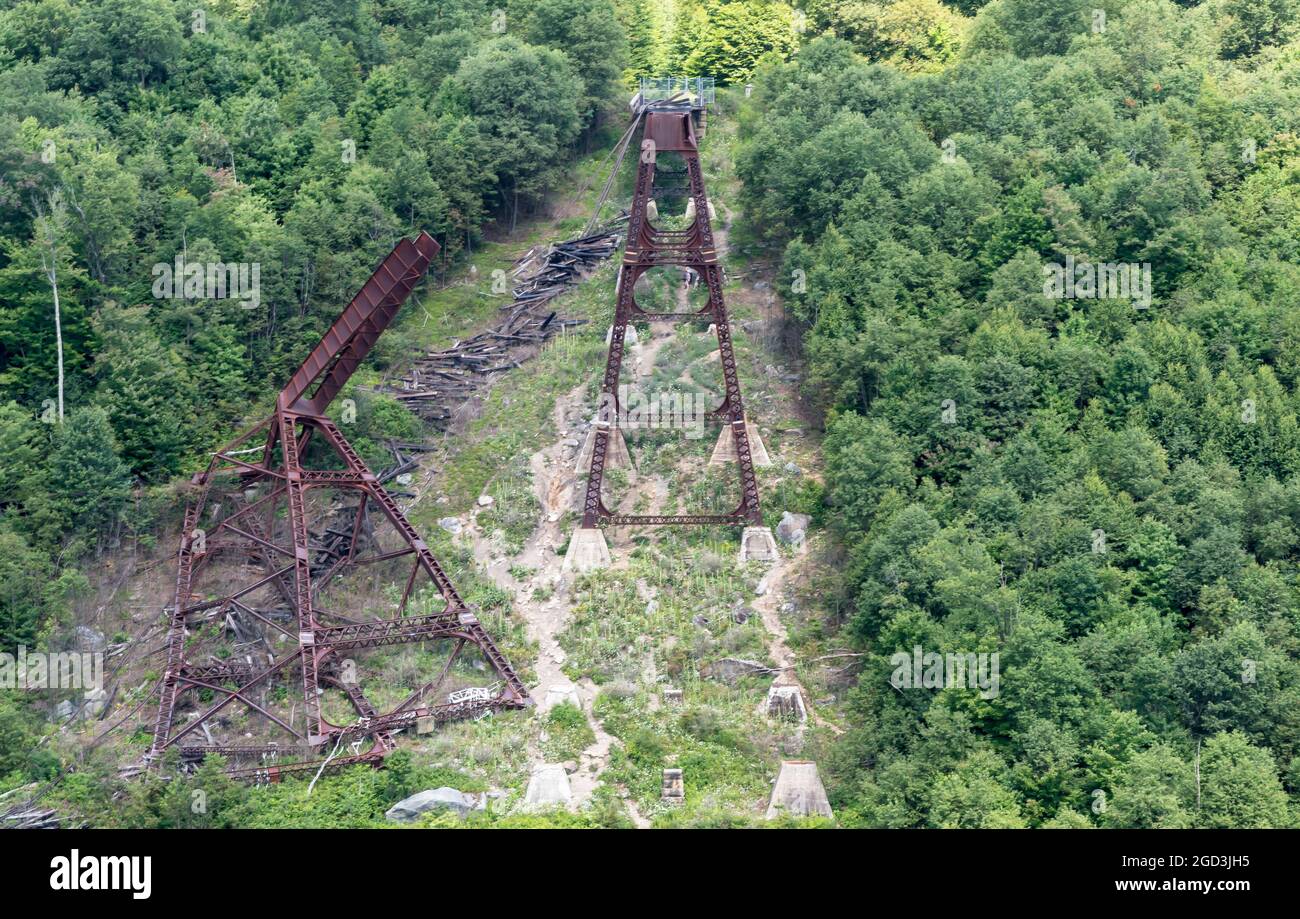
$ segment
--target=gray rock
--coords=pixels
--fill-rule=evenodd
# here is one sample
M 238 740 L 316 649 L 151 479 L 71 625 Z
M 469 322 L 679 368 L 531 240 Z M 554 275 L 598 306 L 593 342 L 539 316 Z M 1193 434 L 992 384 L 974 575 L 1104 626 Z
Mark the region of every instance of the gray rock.
M 107 644 L 107 640 L 103 634 L 94 628 L 84 625 L 78 625 L 74 631 L 75 641 L 75 650 L 83 653 L 88 652 L 92 653 L 105 651 Z
M 810 516 L 805 514 L 796 514 L 786 511 L 776 529 L 777 537 L 788 544 L 801 545 L 806 535 L 806 530 L 811 520 Z
M 405 823 L 414 821 L 426 812 L 445 809 L 453 811 L 462 817 L 474 810 L 483 810 L 486 806 L 486 795 L 465 793 L 453 788 L 444 786 L 439 788 L 422 791 L 395 804 L 384 814 L 388 819 Z
M 730 683 L 745 675 L 757 672 L 767 672 L 766 666 L 756 661 L 734 658 L 723 658 L 719 660 L 704 664 L 700 669 L 700 675 L 707 679 L 715 679 Z
M 462 525 L 460 521 L 457 517 L 445 517 L 438 520 L 438 524 L 441 528 L 455 536 L 460 534 L 462 530 Z
M 96 688 L 85 693 L 82 710 L 83 716 L 88 719 L 98 718 L 105 710 L 108 700 L 108 692 L 102 688 Z
M 76 705 L 69 700 L 65 700 L 58 703 L 55 709 L 54 716 L 54 720 L 60 722 L 69 720 L 73 715 L 76 709 Z
M 480 495 L 477 500 L 478 507 L 491 507 L 494 503 L 494 498 L 488 495 Z
M 801 475 L 802 471 L 800 467 L 795 462 L 788 462 L 784 465 L 783 470 L 786 474 L 793 475 Z

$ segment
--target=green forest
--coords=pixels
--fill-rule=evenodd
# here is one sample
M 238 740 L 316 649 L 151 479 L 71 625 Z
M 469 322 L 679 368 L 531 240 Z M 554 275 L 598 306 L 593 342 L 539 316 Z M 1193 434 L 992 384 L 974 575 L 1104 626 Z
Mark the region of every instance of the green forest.
M 1300 827 L 1300 0 L 799 0 L 206 0 L 0 0 L 0 651 L 43 647 L 69 634 L 97 567 L 127 546 L 173 544 L 183 481 L 256 417 L 396 240 L 428 230 L 442 247 L 427 287 L 453 284 L 484 251 L 573 191 L 576 164 L 603 157 L 629 123 L 628 101 L 640 76 L 713 76 L 734 127 L 735 245 L 747 266 L 767 265 L 790 329 L 823 474 L 793 498 L 819 535 L 815 615 L 791 634 L 797 654 L 844 653 L 851 678 L 810 740 L 839 826 L 870 828 Z M 400 751 L 383 771 L 355 768 L 310 790 L 250 788 L 225 780 L 215 759 L 184 782 L 110 782 L 69 759 L 41 696 L 0 693 L 0 791 L 60 781 L 64 805 L 93 822 L 123 826 L 367 825 L 403 795 L 465 777 Z M 914 651 L 996 656 L 997 690 L 899 688 Z M 159 279 L 181 262 L 259 265 L 257 297 L 159 294 Z M 356 431 L 363 453 L 384 437 L 419 438 L 418 421 L 390 400 L 376 399 Z M 529 826 L 626 826 L 614 800 L 594 809 L 522 820 Z M 410 358 L 419 334 L 397 325 L 370 360 L 380 370 Z M 629 771 L 660 742 L 630 727 L 613 762 Z M 723 727 L 683 717 L 683 731 L 748 755 Z M 748 825 L 717 802 L 684 825 Z M 220 818 L 196 817 L 186 802 L 200 785 Z M 608 698 L 606 725 L 634 720 Z M 762 784 L 729 759 L 736 786 Z

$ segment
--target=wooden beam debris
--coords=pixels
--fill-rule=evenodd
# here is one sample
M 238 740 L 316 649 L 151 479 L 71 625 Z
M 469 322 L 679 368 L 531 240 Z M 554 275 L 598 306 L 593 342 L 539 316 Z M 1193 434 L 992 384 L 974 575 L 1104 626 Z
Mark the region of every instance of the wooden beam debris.
M 473 398 L 494 374 L 514 369 L 546 341 L 565 330 L 584 324 L 586 320 L 561 317 L 548 303 L 576 285 L 618 251 L 627 214 L 621 214 L 591 235 L 558 243 L 533 247 L 515 262 L 511 274 L 516 279 L 511 302 L 501 308 L 505 314 L 495 327 L 454 343 L 450 348 L 430 352 L 418 360 L 406 376 L 386 381 L 381 389 L 404 403 L 439 430 L 450 427 L 457 407 Z

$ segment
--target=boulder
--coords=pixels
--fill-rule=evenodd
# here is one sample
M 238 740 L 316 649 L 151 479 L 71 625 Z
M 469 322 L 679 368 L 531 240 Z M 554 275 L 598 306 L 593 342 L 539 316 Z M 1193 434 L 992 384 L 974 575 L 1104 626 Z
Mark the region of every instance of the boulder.
M 438 520 L 438 526 L 454 536 L 459 535 L 462 530 L 462 524 L 458 517 L 445 517 Z
M 724 658 L 705 664 L 700 667 L 700 676 L 707 679 L 716 679 L 727 683 L 731 683 L 743 676 L 753 673 L 762 672 L 767 672 L 768 668 L 762 663 L 751 660 L 732 658 Z
M 797 514 L 786 511 L 776 529 L 776 536 L 785 543 L 797 546 L 802 544 L 806 536 L 806 531 L 811 521 L 811 517 L 806 514 Z
M 104 712 L 108 702 L 108 692 L 102 688 L 94 688 L 85 693 L 83 702 L 82 713 L 83 717 L 90 719 L 98 718 Z
M 107 647 L 107 640 L 101 632 L 89 626 L 79 624 L 74 631 L 75 641 L 75 650 L 84 653 L 103 652 Z

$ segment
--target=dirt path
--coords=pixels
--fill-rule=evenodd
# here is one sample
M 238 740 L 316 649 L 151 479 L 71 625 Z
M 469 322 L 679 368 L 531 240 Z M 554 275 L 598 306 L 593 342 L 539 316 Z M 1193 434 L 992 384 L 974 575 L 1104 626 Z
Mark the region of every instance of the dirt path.
M 514 597 L 513 611 L 524 621 L 530 639 L 537 643 L 536 684 L 529 689 L 543 717 L 551 703 L 574 687 L 595 739 L 579 756 L 577 771 L 570 775 L 570 786 L 575 807 L 588 805 L 609 763 L 610 751 L 615 741 L 592 711 L 598 688 L 589 678 L 575 683 L 562 671 L 567 656 L 558 639 L 570 617 L 572 604 L 561 570 L 563 558 L 555 551 L 565 540 L 559 521 L 574 504 L 578 478 L 575 472 L 576 451 L 571 444 L 582 437 L 577 428 L 583 414 L 584 383 L 558 399 L 554 409 L 554 421 L 558 435 L 556 441 L 531 455 L 529 461 L 535 495 L 541 507 L 539 522 L 519 553 L 512 557 L 502 554 L 496 541 L 484 535 L 476 521 L 466 528 L 475 559 L 498 587 L 510 591 Z M 628 796 L 623 799 L 637 827 L 649 827 Z M 525 567 L 533 571 L 522 583 L 510 570 Z M 539 748 L 528 751 L 534 765 L 545 761 Z
M 465 530 L 477 562 L 497 586 L 512 593 L 515 613 L 524 621 L 529 638 L 537 644 L 536 686 L 529 686 L 543 718 L 549 706 L 574 690 L 596 740 L 581 752 L 570 783 L 575 808 L 587 805 L 600 785 L 615 741 L 592 711 L 598 688 L 587 678 L 574 683 L 564 672 L 566 654 L 558 641 L 572 613 L 572 599 L 561 571 L 563 558 L 555 552 L 569 534 L 561 531 L 560 521 L 580 500 L 575 460 L 585 433 L 585 383 L 558 398 L 554 408 L 555 440 L 529 457 L 533 490 L 540 505 L 539 522 L 519 552 L 510 556 L 472 520 Z M 797 662 L 780 609 L 806 562 L 806 550 L 782 546 L 783 559 L 770 568 L 763 580 L 763 592 L 752 602 L 766 630 L 769 656 L 781 670 L 775 685 L 798 685 L 812 721 L 839 734 L 839 728 L 824 721 L 812 708 L 810 695 L 798 678 Z M 637 347 L 629 349 L 630 378 L 637 382 L 652 377 L 663 351 L 677 332 L 674 322 L 653 322 Z M 669 497 L 667 481 L 661 472 L 642 470 L 625 500 L 649 491 L 652 513 L 660 513 Z M 736 301 L 758 306 L 760 318 L 771 320 L 781 310 L 756 277 L 747 279 L 736 293 Z M 715 232 L 716 247 L 725 257 L 732 214 L 724 205 Z M 626 565 L 628 533 L 608 532 L 617 568 Z M 637 827 L 649 827 L 625 789 L 618 791 Z M 781 402 L 798 403 L 794 387 L 776 386 Z M 676 292 L 679 310 L 689 310 L 689 292 L 683 283 Z M 543 762 L 543 753 L 535 744 L 528 757 L 535 765 Z M 652 679 L 655 666 L 652 653 L 645 666 Z M 516 578 L 523 568 L 530 572 Z

